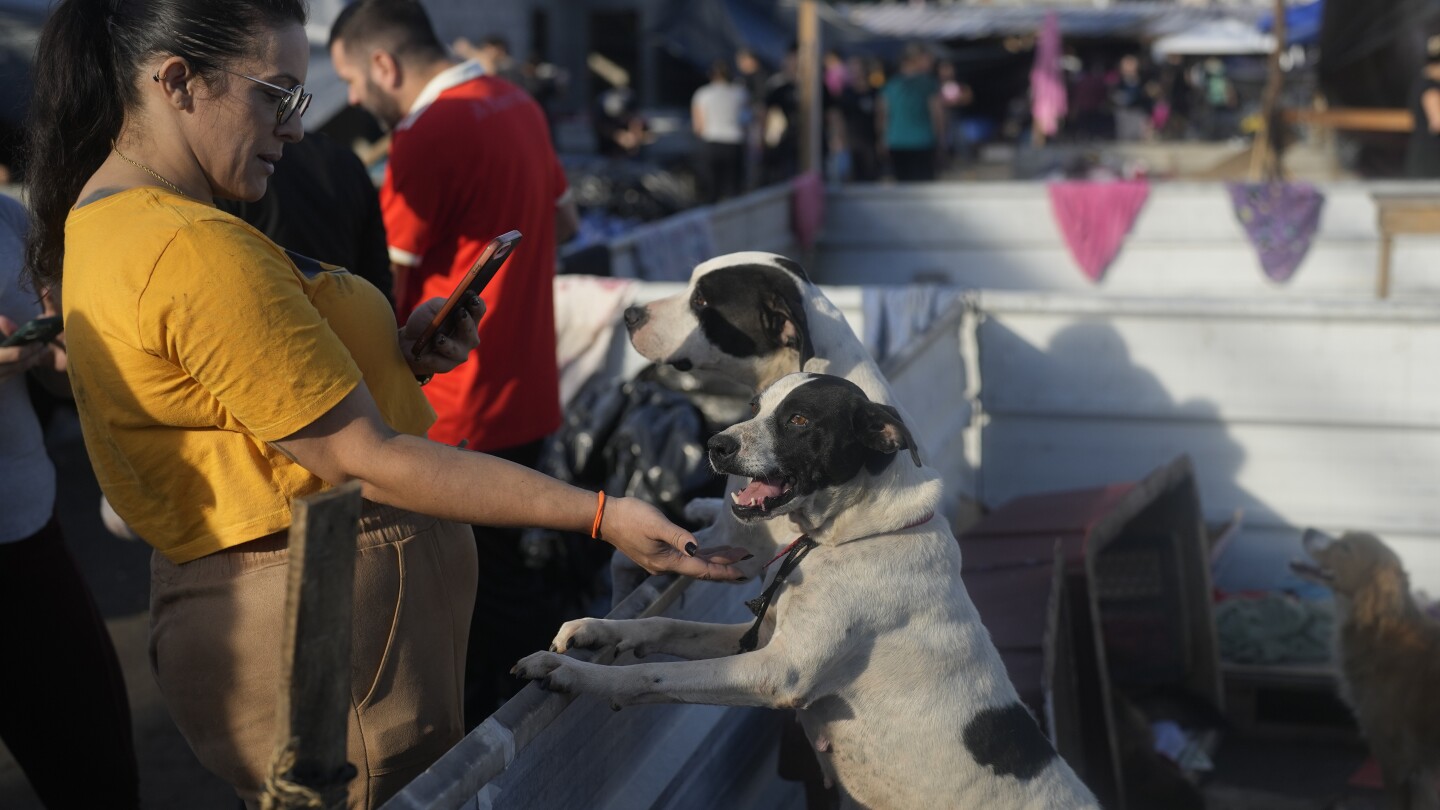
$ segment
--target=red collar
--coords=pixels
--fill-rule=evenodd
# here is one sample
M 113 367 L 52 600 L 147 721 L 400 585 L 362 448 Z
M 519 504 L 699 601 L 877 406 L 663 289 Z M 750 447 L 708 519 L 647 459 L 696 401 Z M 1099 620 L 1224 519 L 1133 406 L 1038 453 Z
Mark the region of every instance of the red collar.
M 784 557 L 794 549 L 796 545 L 808 539 L 808 535 L 802 534 L 793 541 L 766 563 L 762 570 L 766 569 L 777 561 Z M 895 531 L 902 531 L 917 527 L 930 521 L 936 514 L 932 511 L 921 518 L 902 527 Z

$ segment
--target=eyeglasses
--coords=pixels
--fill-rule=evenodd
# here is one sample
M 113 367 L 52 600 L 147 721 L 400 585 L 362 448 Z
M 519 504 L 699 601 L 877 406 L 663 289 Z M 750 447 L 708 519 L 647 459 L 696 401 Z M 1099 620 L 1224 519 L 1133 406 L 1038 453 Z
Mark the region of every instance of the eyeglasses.
M 247 75 L 223 69 L 225 72 L 271 89 L 280 94 L 276 115 L 276 122 L 277 126 L 285 123 L 297 114 L 303 116 L 311 101 L 313 95 L 304 91 L 304 84 L 297 84 L 293 89 L 287 89 Z

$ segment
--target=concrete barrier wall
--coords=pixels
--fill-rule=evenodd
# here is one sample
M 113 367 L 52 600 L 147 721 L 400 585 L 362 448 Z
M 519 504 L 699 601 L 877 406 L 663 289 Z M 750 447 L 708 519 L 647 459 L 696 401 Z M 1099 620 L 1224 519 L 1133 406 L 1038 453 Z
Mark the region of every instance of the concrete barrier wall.
M 1373 297 L 1379 247 L 1376 211 L 1371 195 L 1376 192 L 1440 193 L 1440 183 L 1383 183 L 1337 182 L 1319 186 L 1326 197 L 1319 232 L 1305 260 L 1288 284 L 1269 281 L 1235 216 L 1223 183 L 1156 183 L 1123 248 L 1100 284 L 1091 284 L 1070 258 L 1050 209 L 1044 184 L 1008 183 L 833 187 L 827 195 L 827 214 L 816 266 L 816 278 L 829 285 L 865 284 L 948 283 L 972 289 L 1058 291 L 1104 295 L 1201 295 L 1255 298 L 1335 297 L 1366 299 Z M 1440 295 L 1440 238 L 1407 236 L 1396 239 L 1392 268 L 1394 297 Z

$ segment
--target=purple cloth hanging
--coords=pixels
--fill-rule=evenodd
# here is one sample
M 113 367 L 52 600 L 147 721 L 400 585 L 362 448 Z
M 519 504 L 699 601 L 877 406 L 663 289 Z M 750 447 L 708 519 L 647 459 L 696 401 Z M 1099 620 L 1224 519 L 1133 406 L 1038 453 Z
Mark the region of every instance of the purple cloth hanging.
M 1273 281 L 1285 283 L 1292 276 L 1307 253 L 1318 227 L 1324 200 L 1323 194 L 1309 183 L 1229 183 L 1228 187 L 1237 218 L 1257 252 L 1263 271 Z

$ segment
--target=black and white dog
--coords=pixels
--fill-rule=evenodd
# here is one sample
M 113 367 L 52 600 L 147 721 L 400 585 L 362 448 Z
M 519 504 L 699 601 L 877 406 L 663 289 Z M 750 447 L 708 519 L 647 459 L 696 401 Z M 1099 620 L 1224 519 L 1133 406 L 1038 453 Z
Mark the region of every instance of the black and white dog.
M 720 374 L 760 392 L 785 375 L 804 370 L 844 377 L 859 386 L 871 400 L 899 408 L 884 376 L 837 307 L 808 278 L 799 264 L 775 253 L 741 252 L 719 256 L 696 266 L 685 292 L 626 310 L 624 317 L 632 345 L 645 359 L 679 368 Z M 721 499 L 701 499 L 687 507 L 687 517 L 708 524 L 704 545 L 744 547 L 756 557 L 737 565 L 752 579 L 763 564 L 789 540 L 777 523 L 745 526 L 730 518 Z M 617 601 L 645 574 L 621 555 L 616 555 L 613 570 Z M 732 499 L 742 497 L 764 510 L 766 502 L 758 490 L 741 491 L 742 483 L 733 475 L 726 490 Z
M 554 652 L 535 653 L 519 662 L 514 671 L 555 691 L 606 696 L 616 705 L 674 702 L 795 708 L 828 777 L 839 783 L 850 807 L 887 808 L 948 807 L 1054 809 L 1099 807 L 1094 798 L 1049 743 L 1018 697 L 961 581 L 961 553 L 947 521 L 934 515 L 942 487 L 935 471 L 921 465 L 908 428 L 895 409 L 870 400 L 858 386 L 841 378 L 800 372 L 785 377 L 757 397 L 754 417 L 715 436 L 708 446 L 714 468 L 750 481 L 730 509 L 740 522 L 767 521 L 803 533 L 776 567 L 756 608 L 755 624 L 717 625 L 658 618 L 625 621 L 584 619 L 563 625 L 553 648 L 617 646 L 618 650 L 673 655 L 690 661 L 612 666 L 585 663 Z

